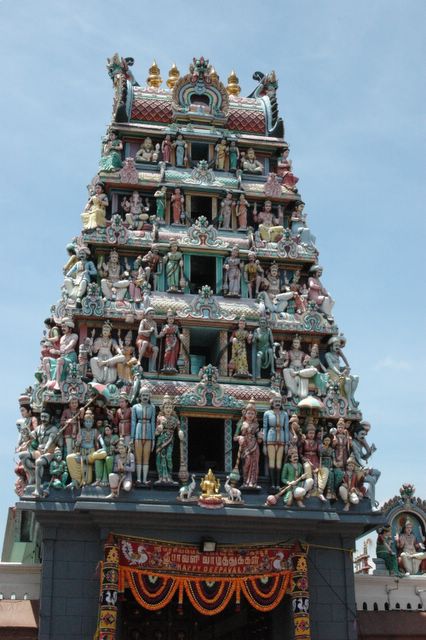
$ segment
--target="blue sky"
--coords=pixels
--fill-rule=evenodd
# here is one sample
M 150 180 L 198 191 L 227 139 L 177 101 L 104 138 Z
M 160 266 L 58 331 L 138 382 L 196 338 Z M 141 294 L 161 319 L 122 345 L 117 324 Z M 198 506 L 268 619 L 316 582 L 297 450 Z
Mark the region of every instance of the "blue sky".
M 13 453 L 17 434 L 18 395 L 31 381 L 38 362 L 43 320 L 59 296 L 66 243 L 80 231 L 80 215 L 86 200 L 86 186 L 96 173 L 101 139 L 110 120 L 113 87 L 105 69 L 106 59 L 115 52 L 135 58 L 134 75 L 143 85 L 153 58 L 157 60 L 164 79 L 173 61 L 184 74 L 193 56 L 205 55 L 213 63 L 222 80 L 235 68 L 245 95 L 253 89 L 252 72 L 275 70 L 279 80 L 279 101 L 294 167 L 324 269 L 323 282 L 336 300 L 335 318 L 348 339 L 346 354 L 353 370 L 361 379 L 357 395 L 365 418 L 372 423 L 371 439 L 379 447 L 372 463 L 383 472 L 376 491 L 382 502 L 396 494 L 403 481 L 415 482 L 418 495 L 426 498 L 426 475 L 424 471 L 425 327 L 424 267 L 425 225 L 425 113 L 426 5 L 425 1 L 363 0 L 275 0 L 203 3 L 188 1 L 137 2 L 130 0 L 42 0 L 0 0 L 0 43 L 3 99 L 0 104 L 3 142 L 0 200 L 2 215 L 2 328 L 1 407 L 3 439 L 0 455 L 3 488 L 0 498 L 0 536 L 8 507 L 14 503 Z

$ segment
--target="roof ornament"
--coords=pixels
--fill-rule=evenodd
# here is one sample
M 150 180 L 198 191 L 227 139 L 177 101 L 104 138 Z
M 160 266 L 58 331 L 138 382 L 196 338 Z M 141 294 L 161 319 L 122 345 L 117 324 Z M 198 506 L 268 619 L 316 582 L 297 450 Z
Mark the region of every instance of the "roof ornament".
M 180 76 L 180 72 L 177 67 L 175 63 L 174 62 L 168 73 L 167 85 L 172 91 Z
M 241 91 L 241 87 L 239 85 L 239 79 L 236 74 L 235 71 L 231 71 L 231 73 L 228 78 L 228 84 L 226 88 L 229 95 L 237 96 L 239 95 Z
M 149 87 L 158 88 L 160 87 L 162 83 L 162 79 L 160 73 L 160 69 L 157 64 L 155 59 L 149 69 L 149 75 L 147 79 L 147 83 Z

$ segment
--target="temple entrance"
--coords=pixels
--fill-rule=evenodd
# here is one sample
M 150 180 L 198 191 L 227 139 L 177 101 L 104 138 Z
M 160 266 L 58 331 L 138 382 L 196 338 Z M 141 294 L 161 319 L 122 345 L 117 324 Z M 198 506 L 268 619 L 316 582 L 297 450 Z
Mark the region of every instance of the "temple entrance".
M 259 612 L 244 601 L 241 602 L 240 608 L 237 612 L 234 605 L 230 605 L 222 612 L 213 616 L 203 616 L 187 602 L 183 603 L 182 610 L 178 610 L 177 602 L 173 601 L 163 609 L 154 612 L 148 611 L 139 606 L 127 589 L 119 611 L 119 630 L 118 639 L 123 640 L 294 640 L 294 635 L 290 600 L 287 596 L 277 608 L 267 613 Z
M 219 418 L 215 419 L 188 417 L 188 468 L 190 472 L 205 473 L 211 468 L 214 473 L 223 473 L 225 452 L 224 447 L 224 420 Z

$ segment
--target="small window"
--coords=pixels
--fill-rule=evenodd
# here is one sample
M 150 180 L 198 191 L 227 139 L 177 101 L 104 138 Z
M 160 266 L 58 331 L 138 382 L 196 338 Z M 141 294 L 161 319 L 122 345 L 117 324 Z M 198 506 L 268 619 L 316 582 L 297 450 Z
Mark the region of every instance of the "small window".
M 209 145 L 205 143 L 195 142 L 191 142 L 191 160 L 193 164 L 197 163 L 201 160 L 209 161 Z

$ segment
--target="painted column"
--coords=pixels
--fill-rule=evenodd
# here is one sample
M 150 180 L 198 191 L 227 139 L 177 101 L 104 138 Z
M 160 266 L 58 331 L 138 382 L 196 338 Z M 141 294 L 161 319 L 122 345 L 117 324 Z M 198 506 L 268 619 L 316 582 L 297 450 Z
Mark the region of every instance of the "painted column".
M 191 374 L 190 365 L 190 361 L 189 357 L 190 349 L 190 329 L 187 327 L 182 327 L 182 337 L 181 341 L 183 346 L 180 351 L 179 360 L 179 369 L 181 373 Z
M 221 330 L 219 336 L 219 353 L 221 354 L 219 364 L 219 374 L 222 376 L 228 376 L 228 348 L 227 350 L 228 342 L 228 334 L 227 330 Z
M 102 564 L 101 574 L 100 595 L 99 612 L 98 635 L 99 640 L 116 640 L 117 607 L 119 576 L 119 554 L 115 539 L 111 535 L 105 544 L 105 558 Z
M 184 434 L 183 438 L 180 442 L 180 465 L 179 472 L 178 476 L 181 483 L 183 484 L 187 483 L 189 477 L 188 472 L 188 418 L 185 416 L 180 416 L 180 428 Z
M 224 466 L 226 474 L 230 474 L 232 470 L 232 450 L 233 446 L 232 431 L 232 419 L 224 419 L 224 445 L 225 455 Z
M 309 605 L 309 587 L 308 578 L 307 555 L 301 548 L 292 555 L 293 570 L 290 589 L 290 593 L 292 600 L 294 635 L 295 640 L 311 640 L 310 628 Z
M 216 259 L 216 289 L 215 294 L 218 295 L 222 295 L 223 283 L 223 257 L 221 256 L 217 256 Z

